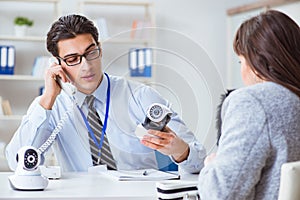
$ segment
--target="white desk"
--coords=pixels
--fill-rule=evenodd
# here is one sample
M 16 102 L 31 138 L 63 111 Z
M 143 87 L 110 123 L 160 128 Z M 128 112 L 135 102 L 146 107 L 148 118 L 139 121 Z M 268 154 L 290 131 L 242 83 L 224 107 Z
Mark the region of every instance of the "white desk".
M 0 175 L 0 199 L 28 199 L 39 200 L 41 199 L 45 200 L 56 199 L 79 199 L 90 200 L 94 199 L 101 200 L 105 199 L 114 200 L 136 200 L 140 199 L 145 200 L 152 200 L 157 199 L 156 192 L 156 182 L 148 181 L 130 181 L 126 182 L 122 181 L 117 181 L 100 174 L 78 173 L 71 173 L 63 174 L 61 178 L 57 180 L 50 180 L 47 188 L 43 191 L 19 191 L 13 190 L 9 184 L 8 177 L 11 173 L 2 172 Z M 192 180 L 197 180 L 197 175 L 186 175 L 182 178 Z

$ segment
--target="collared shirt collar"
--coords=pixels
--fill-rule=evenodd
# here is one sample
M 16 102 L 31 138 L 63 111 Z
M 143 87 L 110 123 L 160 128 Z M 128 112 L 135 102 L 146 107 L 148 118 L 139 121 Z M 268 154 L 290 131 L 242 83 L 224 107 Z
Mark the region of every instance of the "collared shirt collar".
M 103 78 L 99 86 L 98 87 L 91 95 L 94 95 L 98 101 L 99 101 L 104 104 L 105 104 L 108 84 L 108 82 L 106 77 L 103 73 Z M 75 97 L 77 102 L 80 107 L 82 107 L 83 104 L 87 95 L 78 91 L 75 93 Z

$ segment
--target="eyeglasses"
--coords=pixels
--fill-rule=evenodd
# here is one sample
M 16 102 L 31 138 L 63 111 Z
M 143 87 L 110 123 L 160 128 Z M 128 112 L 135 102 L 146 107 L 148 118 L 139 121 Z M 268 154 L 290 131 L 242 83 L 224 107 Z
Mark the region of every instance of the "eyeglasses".
M 81 55 L 72 55 L 65 58 L 62 58 L 58 57 L 58 59 L 63 61 L 69 66 L 74 66 L 80 64 L 82 61 L 82 57 L 85 57 L 86 60 L 89 61 L 93 60 L 99 57 L 100 55 L 100 48 L 98 48 L 88 51 Z M 60 62 L 59 64 L 61 64 Z

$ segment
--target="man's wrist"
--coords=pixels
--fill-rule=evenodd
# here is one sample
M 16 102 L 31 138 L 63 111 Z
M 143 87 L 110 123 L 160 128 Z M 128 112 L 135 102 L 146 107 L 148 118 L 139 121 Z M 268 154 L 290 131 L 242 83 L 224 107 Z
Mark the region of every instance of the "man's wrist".
M 44 94 L 43 94 L 40 99 L 39 104 L 44 108 L 47 110 L 51 110 L 56 98 L 52 96 L 48 96 Z
M 190 150 L 189 146 L 187 144 L 187 149 L 186 147 L 185 151 L 180 154 L 176 154 L 172 155 L 172 158 L 178 163 L 180 163 L 184 161 L 185 160 L 187 160 Z

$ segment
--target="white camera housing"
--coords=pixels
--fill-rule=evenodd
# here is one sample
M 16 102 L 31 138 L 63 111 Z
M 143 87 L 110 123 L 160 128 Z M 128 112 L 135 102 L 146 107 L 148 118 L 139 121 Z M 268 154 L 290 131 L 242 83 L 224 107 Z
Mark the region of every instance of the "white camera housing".
M 47 187 L 48 183 L 48 179 L 46 177 L 42 176 L 39 167 L 41 160 L 41 155 L 38 150 L 34 147 L 30 146 L 24 146 L 18 151 L 17 156 L 17 162 L 18 162 L 15 174 L 9 177 L 9 181 L 11 185 L 12 188 L 18 190 L 30 191 L 37 190 L 43 190 Z
M 163 121 L 163 120 L 167 115 L 172 114 L 171 110 L 169 108 L 162 104 L 156 103 L 154 103 L 148 108 L 147 113 L 147 117 L 152 121 L 157 123 Z
M 27 171 L 32 171 L 36 170 L 39 165 L 41 161 L 41 156 L 38 152 L 36 148 L 29 146 L 24 146 L 18 151 L 16 159 L 17 159 L 18 164 L 17 168 L 16 172 L 22 172 L 22 170 L 20 169 L 18 171 L 18 168 L 22 168 L 23 169 Z
M 147 111 L 147 114 L 144 122 L 138 125 L 135 131 L 136 136 L 141 139 L 144 135 L 148 134 L 147 131 L 148 130 L 150 129 L 162 131 L 171 118 L 172 112 L 168 107 L 162 104 L 156 103 L 154 103 L 150 105 Z

